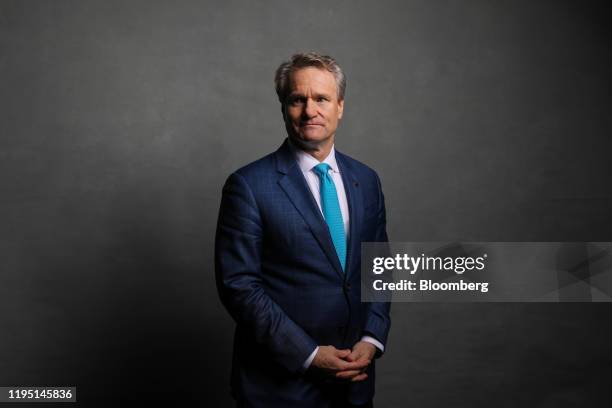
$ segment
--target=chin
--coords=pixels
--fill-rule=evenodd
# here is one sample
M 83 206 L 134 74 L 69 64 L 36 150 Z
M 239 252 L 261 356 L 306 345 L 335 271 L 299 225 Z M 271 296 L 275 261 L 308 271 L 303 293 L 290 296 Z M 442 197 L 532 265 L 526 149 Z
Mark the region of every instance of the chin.
M 318 138 L 310 137 L 303 135 L 296 135 L 294 136 L 290 136 L 291 141 L 302 150 L 317 150 L 321 144 L 328 140 L 324 138 Z
M 329 140 L 329 136 L 322 129 L 320 130 L 302 133 L 299 134 L 299 137 L 305 141 L 322 143 L 328 140 Z
M 316 143 L 322 143 L 326 141 L 327 139 L 323 137 L 316 137 L 300 136 L 301 139 L 307 142 Z

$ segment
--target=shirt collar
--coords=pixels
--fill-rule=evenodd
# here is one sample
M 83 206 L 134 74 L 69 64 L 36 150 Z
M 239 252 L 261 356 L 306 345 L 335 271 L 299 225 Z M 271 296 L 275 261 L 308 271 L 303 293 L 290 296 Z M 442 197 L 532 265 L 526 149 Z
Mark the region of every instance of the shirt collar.
M 298 148 L 289 140 L 289 145 L 294 153 L 298 165 L 303 172 L 307 172 L 312 170 L 316 166 L 321 163 L 325 163 L 329 165 L 331 170 L 336 173 L 339 173 L 339 169 L 337 163 L 335 155 L 335 146 L 333 145 L 327 157 L 321 162 L 306 152 Z

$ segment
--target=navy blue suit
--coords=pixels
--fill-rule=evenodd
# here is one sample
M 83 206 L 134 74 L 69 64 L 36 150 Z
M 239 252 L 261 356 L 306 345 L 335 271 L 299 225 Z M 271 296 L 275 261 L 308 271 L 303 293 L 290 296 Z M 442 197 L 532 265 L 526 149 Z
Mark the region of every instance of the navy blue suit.
M 364 335 L 370 335 L 385 345 L 390 326 L 389 303 L 360 303 L 360 262 L 361 242 L 387 242 L 384 200 L 378 175 L 365 165 L 337 151 L 336 158 L 343 180 L 349 205 L 350 223 L 346 270 L 342 270 L 326 223 L 286 140 L 278 150 L 234 172 L 228 179 L 224 187 L 218 222 L 215 249 L 216 282 L 221 299 L 236 323 L 231 384 L 233 396 L 246 407 L 326 407 L 331 400 L 344 400 L 359 404 L 369 402 L 374 396 L 374 363 L 368 367 L 369 378 L 363 382 L 346 384 L 313 375 L 312 371 L 302 372 L 302 366 L 317 345 L 332 345 L 339 349 L 350 348 Z

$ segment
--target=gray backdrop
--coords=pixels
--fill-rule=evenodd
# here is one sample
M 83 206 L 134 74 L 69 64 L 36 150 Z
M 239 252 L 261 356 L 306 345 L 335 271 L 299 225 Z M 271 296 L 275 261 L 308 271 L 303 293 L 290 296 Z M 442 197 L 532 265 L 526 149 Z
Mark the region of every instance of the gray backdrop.
M 185 405 L 227 406 L 233 323 L 216 298 L 212 263 L 214 231 L 222 184 L 233 170 L 279 147 L 285 134 L 272 82 L 275 67 L 297 50 L 316 50 L 336 56 L 348 75 L 346 114 L 337 136 L 337 148 L 377 169 L 387 198 L 389 235 L 392 240 L 571 241 L 612 241 L 611 70 L 610 8 L 605 2 L 501 1 L 289 2 L 113 1 L 0 1 L 0 385 L 76 385 L 81 406 L 115 406 L 174 399 Z M 398 304 L 393 307 L 393 325 L 386 355 L 380 362 L 376 402 L 379 407 L 595 406 L 606 401 L 612 366 L 610 304 Z

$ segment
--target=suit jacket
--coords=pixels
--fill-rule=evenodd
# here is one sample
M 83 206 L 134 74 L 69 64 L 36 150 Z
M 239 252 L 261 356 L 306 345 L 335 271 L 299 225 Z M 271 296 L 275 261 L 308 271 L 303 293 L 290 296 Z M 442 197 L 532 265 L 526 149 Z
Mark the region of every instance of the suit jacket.
M 217 228 L 215 248 L 216 283 L 222 302 L 236 322 L 231 382 L 232 394 L 246 406 L 277 407 L 325 407 L 334 399 L 348 400 L 353 403 L 366 403 L 374 396 L 374 363 L 368 369 L 368 379 L 362 382 L 346 384 L 314 376 L 310 370 L 304 373 L 301 367 L 317 345 L 332 345 L 339 349 L 350 348 L 365 334 L 372 336 L 385 345 L 390 326 L 389 303 L 360 303 L 360 270 L 361 242 L 387 242 L 385 207 L 379 178 L 373 170 L 336 150 L 336 157 L 346 191 L 350 217 L 346 267 L 343 271 L 332 242 L 329 230 L 286 139 L 278 150 L 234 172 L 224 185 Z

